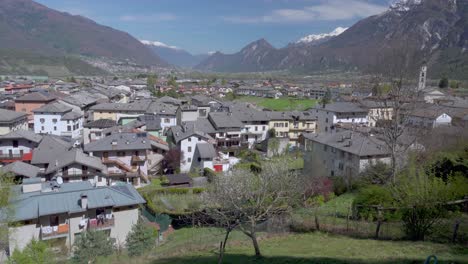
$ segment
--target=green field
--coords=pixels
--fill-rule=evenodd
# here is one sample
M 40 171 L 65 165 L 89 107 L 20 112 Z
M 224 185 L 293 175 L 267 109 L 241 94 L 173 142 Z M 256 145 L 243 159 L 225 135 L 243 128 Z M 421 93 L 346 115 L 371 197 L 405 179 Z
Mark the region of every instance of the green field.
M 381 241 L 365 239 L 358 239 L 318 232 L 303 234 L 282 234 L 272 235 L 260 234 L 260 246 L 264 257 L 260 259 L 255 258 L 250 242 L 245 236 L 238 232 L 234 232 L 226 248 L 225 263 L 322 263 L 329 264 L 334 263 L 338 264 L 351 263 L 378 263 L 382 264 L 399 263 L 424 263 L 425 258 L 430 255 L 436 255 L 441 263 L 468 263 L 468 249 L 461 246 L 423 242 L 397 241 Z M 223 236 L 222 231 L 211 228 L 188 228 L 175 231 L 163 245 L 155 248 L 153 252 L 143 257 L 131 258 L 132 263 L 216 263 L 217 257 L 217 248 Z M 123 255 L 102 259 L 99 263 L 128 263 L 130 259 Z
M 271 98 L 266 98 L 250 96 L 242 96 L 238 98 L 237 97 L 236 101 L 253 103 L 261 107 L 267 108 L 267 109 L 275 111 L 292 111 L 296 110 L 301 111 L 314 107 L 318 100 L 312 99 L 298 99 L 290 97 L 286 98 L 275 99 Z

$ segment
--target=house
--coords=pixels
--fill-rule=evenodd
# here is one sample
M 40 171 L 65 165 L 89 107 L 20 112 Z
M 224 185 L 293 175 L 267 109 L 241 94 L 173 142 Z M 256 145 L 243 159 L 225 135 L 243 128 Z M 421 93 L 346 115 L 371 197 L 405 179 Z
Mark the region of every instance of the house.
M 427 103 L 429 103 L 431 104 L 443 99 L 446 97 L 446 94 L 445 94 L 438 89 L 434 88 L 426 88 L 420 92 L 423 100 Z
M 17 130 L 9 133 L 5 135 L 0 135 L 0 163 L 5 164 L 11 163 L 17 161 L 22 161 L 27 163 L 31 162 L 33 155 L 33 150 L 39 145 L 42 140 L 42 136 L 28 130 Z
M 34 117 L 34 132 L 38 134 L 51 134 L 53 135 L 70 137 L 74 139 L 78 138 L 82 135 L 83 123 L 83 115 L 79 113 L 72 111 L 72 108 L 65 105 L 59 102 L 55 102 L 48 104 L 34 110 L 33 109 Z
M 370 165 L 380 162 L 388 164 L 391 162 L 390 153 L 385 147 L 385 143 L 376 137 L 355 132 L 343 130 L 332 133 L 321 133 L 317 134 L 307 133 L 301 135 L 301 147 L 304 151 L 304 171 L 308 171 L 319 170 L 314 166 L 322 166 L 326 173 L 330 176 L 344 177 L 349 183 L 349 180 L 356 177 Z
M 97 186 L 104 186 L 109 184 L 109 180 L 107 178 L 107 168 L 98 157 L 88 156 L 87 154 L 83 153 L 81 149 L 73 149 L 57 152 L 51 159 L 51 161 L 43 173 L 45 179 L 50 181 L 50 180 L 58 177 L 62 178 L 63 182 L 75 182 L 88 181 Z
M 150 140 L 146 132 L 136 133 L 123 132 L 121 133 L 117 132 L 96 141 L 84 145 L 84 151 L 88 153 L 92 156 L 99 157 L 104 165 L 105 164 L 107 168 L 107 174 L 109 178 L 108 183 L 111 185 L 119 181 L 129 183 L 131 183 L 136 186 L 141 186 L 141 178 L 148 182 L 148 152 L 152 149 Z
M 289 137 L 289 132 L 290 124 L 293 120 L 291 116 L 288 113 L 284 112 L 268 112 L 267 116 L 269 119 L 269 121 L 268 125 L 269 129 L 274 129 L 275 133 L 276 133 L 276 137 Z
M 407 117 L 405 121 L 407 125 L 415 127 L 426 128 L 434 128 L 442 126 L 449 126 L 452 124 L 451 109 L 442 106 L 432 105 L 422 105 L 406 113 Z
M 28 128 L 28 114 L 26 113 L 12 111 L 10 110 L 0 109 L 0 135 L 4 135 L 17 130 L 27 130 Z
M 56 162 L 56 156 L 72 149 L 72 143 L 61 138 L 57 136 L 51 135 L 43 135 L 38 146 L 33 149 L 32 154 L 31 164 L 36 166 L 40 168 L 40 173 L 44 174 L 49 166 Z
M 38 178 L 25 179 L 22 185 L 14 186 L 13 191 L 13 198 L 10 202 L 13 208 L 12 224 L 9 228 L 9 239 L 8 243 L 9 251 L 12 252 L 16 249 L 21 250 L 32 240 L 50 241 L 58 245 L 71 249 L 76 237 L 88 230 L 102 231 L 116 240 L 119 246 L 124 246 L 124 242 L 133 225 L 137 223 L 139 215 L 138 207 L 146 202 L 132 185 L 128 185 L 95 187 L 89 182 L 66 183 L 60 184 L 56 182 L 41 182 Z
M 180 166 L 180 172 L 188 172 L 192 170 L 192 163 L 194 159 L 194 155 L 197 143 L 206 143 L 215 144 L 215 140 L 211 136 L 204 132 L 200 130 L 197 122 L 188 122 L 184 124 L 179 126 L 174 126 L 170 128 L 167 133 L 167 140 L 171 148 L 175 148 L 179 149 L 182 155 Z
M 211 136 L 216 139 L 217 143 L 217 150 L 227 154 L 230 156 L 234 156 L 241 149 L 242 145 L 242 139 L 241 135 L 244 128 L 244 124 L 230 112 L 210 112 L 207 119 L 199 118 L 196 123 L 200 123 L 200 128 Z
M 23 112 L 28 114 L 28 120 L 30 128 L 33 128 L 33 120 L 34 120 L 32 111 L 43 106 L 56 100 L 56 97 L 45 93 L 33 92 L 22 96 L 15 99 L 15 111 L 19 112 Z
M 232 112 L 232 115 L 242 123 L 241 137 L 243 137 L 242 142 L 248 142 L 249 148 L 253 147 L 254 144 L 262 141 L 266 139 L 268 131 L 268 123 L 270 119 L 267 112 L 259 111 L 255 109 L 243 105 L 239 106 L 235 105 L 230 106 L 228 111 Z
M 99 120 L 92 121 L 87 123 L 83 125 L 83 144 L 87 144 L 94 141 L 98 140 L 104 137 L 105 136 L 103 132 L 106 129 L 116 126 L 117 124 L 114 120 L 108 119 L 97 119 Z
M 183 123 L 184 122 L 192 121 L 196 121 L 200 116 L 198 109 L 198 107 L 193 105 L 183 105 L 178 107 L 176 114 L 177 118 L 177 124 L 179 125 Z M 207 115 L 206 111 L 201 114 L 204 115 L 205 118 Z
M 393 116 L 393 104 L 394 103 L 380 100 L 375 100 L 363 99 L 365 100 L 360 100 L 358 103 L 362 108 L 367 109 L 368 113 L 368 118 L 369 126 L 371 127 L 375 127 L 378 121 L 387 121 L 392 120 Z
M 317 124 L 316 123 L 317 119 L 314 113 L 310 112 L 302 112 L 297 111 L 288 113 L 291 117 L 291 120 L 289 122 L 289 133 L 288 135 L 289 139 L 289 143 L 292 146 L 296 146 L 299 139 L 299 136 L 303 133 L 315 133 Z
M 26 178 L 35 178 L 39 176 L 40 170 L 39 168 L 28 163 L 27 163 L 20 161 L 16 161 L 0 168 L 0 170 L 4 173 L 9 173 L 15 176 L 15 182 L 21 182 Z
M 328 104 L 317 106 L 310 112 L 313 113 L 317 116 L 317 133 L 328 132 L 332 132 L 342 125 L 365 126 L 369 126 L 368 110 L 355 103 L 351 102 L 336 102 Z

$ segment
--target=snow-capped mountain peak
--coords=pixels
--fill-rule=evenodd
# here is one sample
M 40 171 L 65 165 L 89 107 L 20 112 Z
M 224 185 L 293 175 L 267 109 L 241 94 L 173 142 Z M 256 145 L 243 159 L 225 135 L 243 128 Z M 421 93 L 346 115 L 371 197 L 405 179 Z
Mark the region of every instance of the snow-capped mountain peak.
M 141 40 L 140 40 L 143 44 L 152 46 L 161 47 L 167 48 L 174 49 L 178 50 L 179 48 L 175 46 L 168 45 L 164 43 L 157 41 Z
M 410 11 L 411 7 L 416 6 L 421 4 L 422 0 L 394 0 L 390 5 L 390 9 L 402 12 Z
M 303 43 L 308 43 L 315 42 L 327 39 L 339 35 L 348 29 L 349 28 L 339 27 L 333 30 L 333 31 L 328 33 L 314 34 L 309 35 L 302 38 L 295 42 L 298 44 Z

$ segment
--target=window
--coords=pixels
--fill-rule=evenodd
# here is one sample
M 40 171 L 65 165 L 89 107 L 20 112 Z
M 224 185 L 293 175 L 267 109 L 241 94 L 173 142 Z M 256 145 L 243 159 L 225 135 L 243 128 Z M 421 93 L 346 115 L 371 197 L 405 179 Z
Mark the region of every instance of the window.
M 125 152 L 123 151 L 119 151 L 118 153 L 117 151 L 117 156 L 120 157 L 124 157 L 125 156 Z
M 16 147 L 14 148 L 18 147 L 18 140 L 13 140 L 13 147 Z
M 102 182 L 102 177 L 99 176 L 98 178 L 98 182 Z
M 267 130 L 266 129 L 266 126 L 263 126 L 263 131 Z
M 190 163 L 192 160 L 191 158 L 188 158 L 187 161 L 188 162 Z
M 67 126 L 67 131 L 71 131 L 71 126 Z
M 326 153 L 327 149 L 327 145 L 324 145 L 323 151 L 324 150 Z
M 58 130 L 57 129 L 56 125 L 55 127 L 54 125 L 54 131 Z
M 83 177 L 82 176 L 82 181 L 86 181 L 90 178 L 87 176 Z
M 188 148 L 188 152 L 192 152 L 192 147 L 189 146 Z
M 189 137 L 188 140 L 188 142 L 191 142 L 191 137 Z
M 43 123 L 45 122 L 45 119 L 44 118 L 40 118 L 40 122 Z
M 55 119 L 52 119 L 53 123 L 57 123 L 57 119 L 53 118 Z
M 44 126 L 41 126 L 41 131 L 45 130 L 44 129 Z
M 328 118 L 327 119 L 326 117 L 325 122 L 328 123 Z
M 170 123 L 170 119 L 169 118 L 165 118 L 164 121 L 166 123 Z
M 256 125 L 255 127 L 255 131 L 258 131 L 258 127 Z

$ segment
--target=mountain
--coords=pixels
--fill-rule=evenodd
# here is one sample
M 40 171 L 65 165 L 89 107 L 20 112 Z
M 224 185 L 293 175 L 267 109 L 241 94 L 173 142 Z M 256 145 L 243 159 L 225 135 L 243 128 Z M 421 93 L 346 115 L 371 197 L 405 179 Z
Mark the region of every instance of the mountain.
M 142 43 L 150 48 L 155 54 L 171 64 L 184 68 L 190 68 L 196 65 L 205 59 L 209 57 L 209 54 L 204 54 L 194 55 L 184 50 L 177 47 L 168 45 L 161 42 L 155 41 L 141 40 Z
M 325 42 L 334 37 L 339 35 L 348 29 L 348 28 L 341 27 L 337 27 L 337 28 L 329 33 L 314 34 L 308 35 L 300 39 L 293 44 L 317 45 Z
M 383 73 L 389 69 L 385 66 L 398 63 L 396 53 L 405 53 L 411 63 L 411 70 L 416 72 L 423 63 L 428 64 L 428 75 L 433 78 L 439 78 L 443 75 L 454 78 L 468 79 L 468 0 L 400 0 L 391 5 L 387 11 L 361 20 L 342 33 L 318 45 L 292 45 L 279 49 L 271 49 L 263 56 L 248 59 L 258 62 L 245 69 L 241 65 L 230 65 L 225 63 L 228 57 L 230 61 L 241 61 L 241 52 L 236 54 L 211 57 L 199 64 L 196 68 L 201 70 L 222 71 L 249 71 L 288 70 L 305 73 L 317 71 L 338 70 L 358 70 L 363 72 L 376 71 Z
M 127 33 L 99 24 L 87 18 L 53 10 L 31 0 L 0 0 L 0 49 L 7 50 L 15 50 L 38 54 L 42 56 L 62 56 L 75 55 L 97 57 L 103 57 L 118 60 L 128 60 L 143 65 L 159 65 L 164 66 L 168 64 L 154 54 L 151 50 Z
M 265 39 L 261 39 L 249 44 L 240 51 L 234 54 L 224 54 L 220 52 L 215 53 L 203 61 L 195 67 L 196 69 L 205 70 L 225 72 L 243 72 L 256 71 L 271 70 L 271 64 L 276 62 L 278 58 L 277 50 L 269 43 Z

